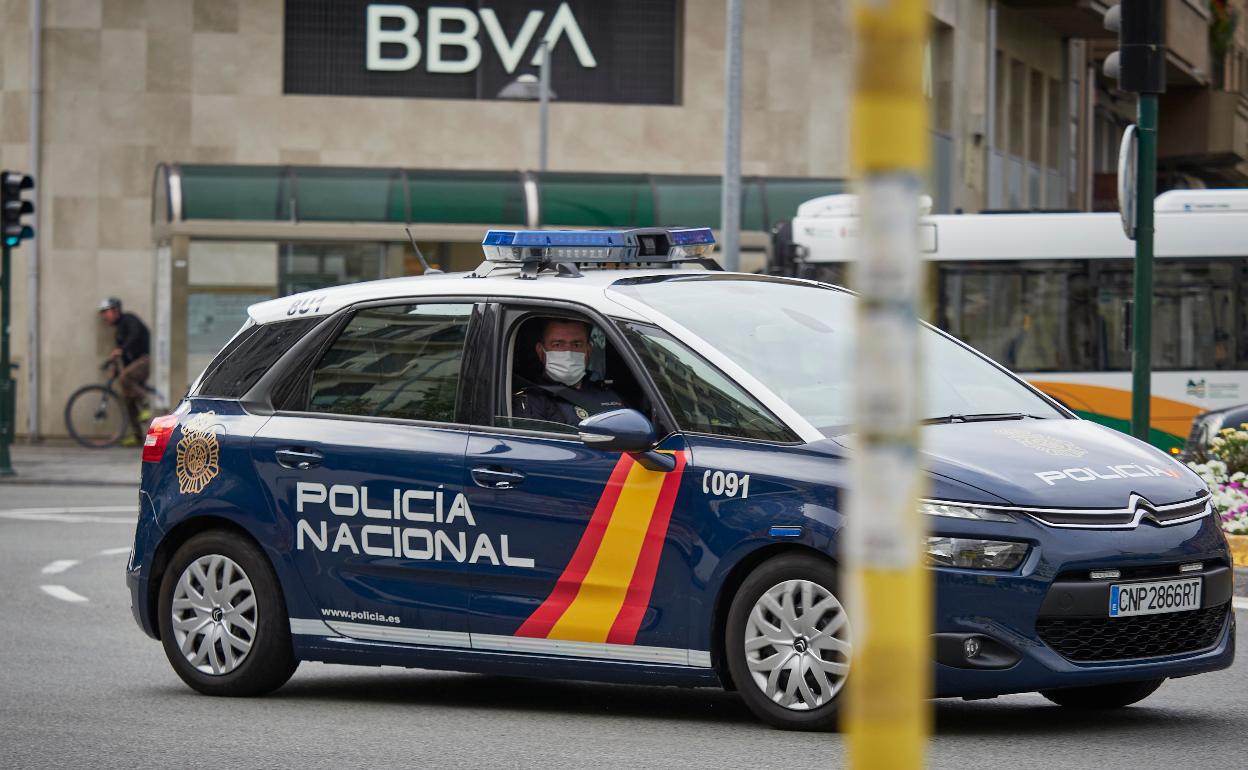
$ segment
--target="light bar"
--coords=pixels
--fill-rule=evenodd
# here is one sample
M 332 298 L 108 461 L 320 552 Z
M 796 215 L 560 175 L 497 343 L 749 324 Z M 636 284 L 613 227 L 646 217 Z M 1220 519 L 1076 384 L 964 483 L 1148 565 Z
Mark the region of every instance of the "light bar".
M 481 243 L 487 261 L 517 263 L 537 261 L 568 262 L 673 262 L 700 258 L 710 253 L 715 243 L 711 228 L 637 228 L 624 230 L 489 230 Z

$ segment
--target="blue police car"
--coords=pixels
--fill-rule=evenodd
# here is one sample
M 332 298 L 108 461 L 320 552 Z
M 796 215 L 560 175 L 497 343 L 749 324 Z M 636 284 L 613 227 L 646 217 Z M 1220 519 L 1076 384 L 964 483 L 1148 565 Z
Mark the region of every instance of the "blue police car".
M 714 240 L 705 228 L 582 232 L 490 231 L 483 265 L 471 274 L 426 275 L 339 287 L 257 304 L 248 321 L 195 382 L 174 414 L 154 422 L 143 450 L 141 513 L 127 575 L 135 618 L 145 633 L 160 640 L 175 671 L 195 690 L 218 695 L 257 695 L 281 686 L 303 660 L 735 689 L 761 720 L 784 728 L 830 728 L 851 670 L 854 616 L 846 611 L 839 564 L 847 458 L 853 450 L 849 389 L 853 294 L 815 282 L 723 272 L 707 257 Z M 965 345 L 926 328 L 927 554 L 936 590 L 932 648 L 936 696 L 982 697 L 1035 690 L 1069 707 L 1119 707 L 1143 699 L 1168 679 L 1227 668 L 1233 660 L 1232 574 L 1227 546 L 1200 479 L 1159 450 L 1076 416 Z

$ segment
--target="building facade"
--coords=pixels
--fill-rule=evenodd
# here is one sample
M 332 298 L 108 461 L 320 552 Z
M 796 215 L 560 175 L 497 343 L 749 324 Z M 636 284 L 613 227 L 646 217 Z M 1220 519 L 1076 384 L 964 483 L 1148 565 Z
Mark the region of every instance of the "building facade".
M 417 272 L 420 266 L 402 228 L 410 225 L 423 253 L 438 265 L 454 269 L 475 267 L 480 235 L 489 226 L 718 224 L 718 178 L 723 162 L 725 2 L 718 0 L 390 0 L 0 0 L 0 166 L 36 174 L 39 236 L 15 252 L 13 336 L 17 360 L 19 433 L 62 436 L 61 411 L 70 392 L 94 378 L 109 341 L 93 310 L 100 297 L 116 295 L 154 327 L 154 382 L 175 399 L 240 322 L 249 302 L 321 285 Z M 1101 145 L 1113 144 L 1114 117 L 1098 130 L 1090 117 L 1099 107 L 1097 1 L 933 0 L 927 75 L 933 159 L 929 183 L 938 211 L 977 211 L 988 208 L 1091 208 Z M 846 188 L 853 47 L 849 0 L 746 0 L 743 69 L 744 266 L 761 268 L 768 229 L 808 198 Z M 504 96 L 530 93 L 544 42 L 550 53 L 549 168 L 539 169 L 539 104 Z M 1174 148 L 1198 168 L 1223 146 L 1246 152 L 1233 124 L 1229 138 L 1211 129 L 1203 145 Z M 1243 29 L 1239 29 L 1218 83 L 1243 90 Z

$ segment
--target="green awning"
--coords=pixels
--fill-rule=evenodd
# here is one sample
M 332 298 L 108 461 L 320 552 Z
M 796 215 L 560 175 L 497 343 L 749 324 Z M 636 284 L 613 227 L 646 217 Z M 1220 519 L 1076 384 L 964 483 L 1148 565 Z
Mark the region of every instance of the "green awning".
M 432 224 L 529 225 L 569 227 L 720 226 L 720 178 L 713 176 L 369 168 L 163 164 L 158 168 L 155 195 L 170 203 L 153 208 L 169 221 L 196 220 Z M 742 230 L 765 231 L 780 219 L 792 217 L 801 201 L 846 190 L 843 179 L 745 177 L 742 181 Z

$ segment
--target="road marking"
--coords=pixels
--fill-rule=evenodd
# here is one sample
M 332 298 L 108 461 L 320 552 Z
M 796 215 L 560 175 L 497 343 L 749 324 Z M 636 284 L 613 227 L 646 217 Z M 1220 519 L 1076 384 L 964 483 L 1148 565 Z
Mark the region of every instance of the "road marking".
M 67 559 L 63 560 L 57 560 L 50 563 L 45 566 L 41 569 L 42 574 L 57 574 L 63 572 L 80 563 L 79 560 Z
M 1233 597 L 1233 605 L 1235 609 L 1248 611 L 1248 597 Z
M 81 595 L 61 585 L 40 585 L 41 590 L 53 597 L 67 602 L 76 603 L 82 603 L 88 601 L 87 597 Z
M 45 508 L 28 508 L 0 510 L 0 519 L 7 519 L 37 521 L 52 521 L 64 523 L 107 523 L 134 524 L 137 510 L 133 505 L 125 506 L 104 506 Z M 106 513 L 130 513 L 131 517 L 100 516 L 93 515 Z
M 98 552 L 98 555 L 107 556 L 125 554 L 129 554 L 131 548 L 129 545 L 120 547 L 105 549 Z

